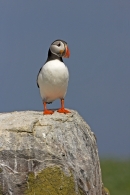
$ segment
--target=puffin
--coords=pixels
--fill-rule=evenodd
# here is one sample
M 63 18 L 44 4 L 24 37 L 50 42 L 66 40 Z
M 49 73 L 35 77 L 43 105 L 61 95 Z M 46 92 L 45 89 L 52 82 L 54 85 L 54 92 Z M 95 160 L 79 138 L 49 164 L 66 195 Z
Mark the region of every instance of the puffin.
M 47 115 L 52 114 L 55 112 L 53 110 L 47 109 L 47 104 L 49 104 L 56 100 L 56 99 L 60 99 L 61 104 L 61 108 L 57 110 L 57 112 L 66 114 L 71 112 L 69 110 L 65 109 L 64 104 L 64 100 L 67 90 L 69 78 L 69 72 L 67 67 L 64 63 L 62 58 L 69 58 L 70 56 L 70 51 L 66 41 L 60 40 L 55 40 L 50 46 L 49 50 L 48 51 L 48 56 L 46 61 L 44 65 L 41 67 L 37 76 L 37 85 L 40 91 L 40 93 L 42 100 L 44 108 L 43 113 L 43 115 Z

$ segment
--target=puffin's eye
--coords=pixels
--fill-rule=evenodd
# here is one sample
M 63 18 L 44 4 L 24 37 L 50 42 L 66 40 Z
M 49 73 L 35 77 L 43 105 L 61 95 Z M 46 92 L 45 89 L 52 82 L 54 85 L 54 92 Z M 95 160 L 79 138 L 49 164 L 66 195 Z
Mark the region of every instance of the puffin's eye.
M 56 46 L 60 47 L 60 43 Z

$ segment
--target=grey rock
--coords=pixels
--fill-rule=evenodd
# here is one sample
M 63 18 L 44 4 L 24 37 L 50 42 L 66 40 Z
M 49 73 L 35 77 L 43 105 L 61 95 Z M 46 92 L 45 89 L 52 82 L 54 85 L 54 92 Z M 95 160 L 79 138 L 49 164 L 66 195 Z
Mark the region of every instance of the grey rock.
M 75 190 L 78 195 L 79 193 L 79 188 L 87 195 L 102 195 L 102 183 L 100 166 L 96 141 L 94 133 L 91 130 L 89 126 L 77 112 L 72 109 L 70 114 L 61 114 L 55 111 L 53 115 L 47 115 L 43 116 L 42 112 L 32 111 L 26 111 L 7 113 L 1 113 L 0 116 L 0 185 L 2 190 L 1 193 L 5 195 L 23 195 L 27 187 L 28 173 L 33 172 L 36 174 L 41 171 L 48 167 L 53 166 L 58 166 L 62 168 L 63 172 L 67 175 L 73 173 L 75 185 Z

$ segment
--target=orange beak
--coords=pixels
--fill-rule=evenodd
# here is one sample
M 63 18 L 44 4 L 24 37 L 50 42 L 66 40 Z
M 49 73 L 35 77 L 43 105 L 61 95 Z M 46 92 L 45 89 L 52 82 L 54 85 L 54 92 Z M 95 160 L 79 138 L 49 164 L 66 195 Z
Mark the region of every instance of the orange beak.
M 66 46 L 66 51 L 64 56 L 62 57 L 66 58 L 69 58 L 70 56 L 70 51 L 67 45 Z

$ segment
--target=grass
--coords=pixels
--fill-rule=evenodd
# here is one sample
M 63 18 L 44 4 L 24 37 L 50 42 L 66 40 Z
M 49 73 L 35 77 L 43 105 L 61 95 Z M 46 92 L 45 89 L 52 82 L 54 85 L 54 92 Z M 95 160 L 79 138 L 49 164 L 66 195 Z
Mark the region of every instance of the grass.
M 102 180 L 103 179 L 104 186 L 109 189 L 110 193 L 110 195 L 130 195 L 130 160 L 125 161 L 117 160 L 101 160 Z

